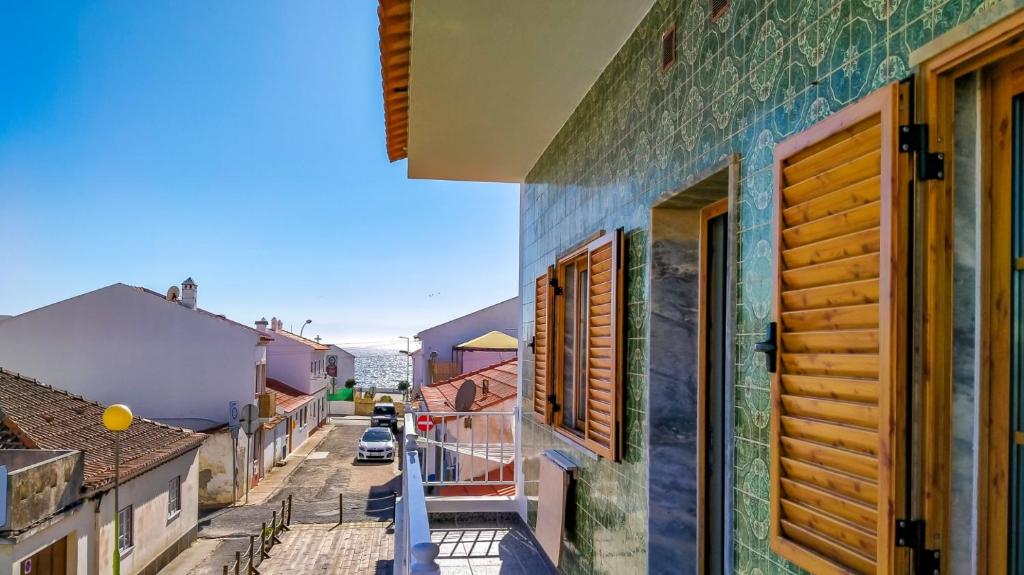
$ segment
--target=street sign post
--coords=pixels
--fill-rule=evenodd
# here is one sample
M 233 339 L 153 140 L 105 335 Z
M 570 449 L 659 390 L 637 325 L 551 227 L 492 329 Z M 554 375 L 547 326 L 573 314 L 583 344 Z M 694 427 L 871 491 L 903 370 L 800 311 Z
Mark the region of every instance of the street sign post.
M 232 495 L 233 493 L 232 506 L 237 500 L 237 463 L 235 455 L 237 454 L 237 441 L 240 422 L 240 410 L 238 401 L 229 401 L 228 412 L 228 423 L 232 438 Z
M 247 435 L 247 449 L 261 423 L 259 416 L 259 410 L 257 404 L 247 404 L 241 409 L 240 423 L 240 427 Z M 246 504 L 248 504 L 249 487 L 251 480 L 251 476 L 249 472 L 249 463 L 252 458 L 248 448 L 245 457 L 245 472 L 246 488 L 245 492 Z
M 435 426 L 433 420 L 427 415 L 419 415 L 417 419 L 417 430 L 424 432 L 428 432 L 432 430 Z

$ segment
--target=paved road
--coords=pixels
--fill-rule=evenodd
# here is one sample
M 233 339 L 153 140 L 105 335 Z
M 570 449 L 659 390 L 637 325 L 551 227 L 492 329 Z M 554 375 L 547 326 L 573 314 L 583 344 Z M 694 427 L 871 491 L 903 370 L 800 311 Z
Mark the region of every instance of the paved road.
M 281 509 L 281 501 L 292 495 L 292 525 L 337 525 L 339 513 L 339 493 L 344 497 L 344 523 L 372 527 L 371 523 L 379 523 L 380 530 L 362 528 L 356 535 L 365 534 L 379 540 L 382 536 L 377 531 L 384 530 L 388 539 L 392 539 L 394 492 L 401 490 L 401 479 L 395 463 L 355 463 L 357 441 L 365 427 L 364 421 L 335 420 L 327 434 L 283 484 L 280 490 L 264 503 L 230 508 L 213 514 L 200 522 L 198 550 L 206 556 L 199 564 L 183 572 L 193 575 L 219 575 L 223 565 L 233 561 L 235 551 L 244 549 L 248 544 L 248 536 L 259 532 L 262 522 L 270 522 L 273 511 Z M 299 529 L 282 535 L 288 548 L 288 538 L 301 537 Z M 311 563 L 308 572 L 296 566 L 292 573 L 318 572 Z M 218 545 L 210 546 L 211 540 L 216 540 Z M 374 572 L 386 572 L 376 568 Z

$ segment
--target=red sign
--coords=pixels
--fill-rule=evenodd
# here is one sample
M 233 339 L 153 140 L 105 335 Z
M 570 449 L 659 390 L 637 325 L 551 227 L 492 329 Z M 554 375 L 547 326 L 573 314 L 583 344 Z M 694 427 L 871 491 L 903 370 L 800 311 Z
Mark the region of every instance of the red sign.
M 417 428 L 419 431 L 426 432 L 432 431 L 435 425 L 431 418 L 427 415 L 420 415 L 417 419 Z

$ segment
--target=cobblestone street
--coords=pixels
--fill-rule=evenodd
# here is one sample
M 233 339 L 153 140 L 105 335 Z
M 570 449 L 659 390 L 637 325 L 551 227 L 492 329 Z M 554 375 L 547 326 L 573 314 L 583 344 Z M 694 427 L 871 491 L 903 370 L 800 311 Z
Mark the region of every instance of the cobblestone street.
M 310 573 L 390 574 L 393 558 L 393 542 L 394 492 L 401 490 L 401 479 L 395 463 L 355 463 L 357 441 L 369 422 L 363 419 L 337 418 L 302 448 L 288 465 L 298 465 L 295 469 L 282 468 L 273 470 L 275 475 L 291 472 L 274 492 L 255 491 L 250 498 L 251 503 L 212 513 L 200 521 L 198 540 L 189 550 L 162 571 L 162 575 L 220 575 L 224 565 L 234 562 L 234 552 L 246 550 L 249 535 L 258 534 L 263 522 L 270 522 L 274 511 L 280 512 L 283 502 L 292 497 L 291 530 L 280 535 L 282 542 L 271 551 L 272 556 L 259 566 L 261 573 L 288 573 L 294 575 Z M 343 502 L 343 522 L 339 528 L 339 493 Z

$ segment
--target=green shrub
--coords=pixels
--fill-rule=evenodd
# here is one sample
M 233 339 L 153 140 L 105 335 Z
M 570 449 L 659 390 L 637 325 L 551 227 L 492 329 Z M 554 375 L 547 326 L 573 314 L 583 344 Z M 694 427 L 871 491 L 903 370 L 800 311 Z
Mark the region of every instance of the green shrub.
M 377 401 L 380 403 L 393 403 L 393 399 L 388 395 L 384 395 Z

